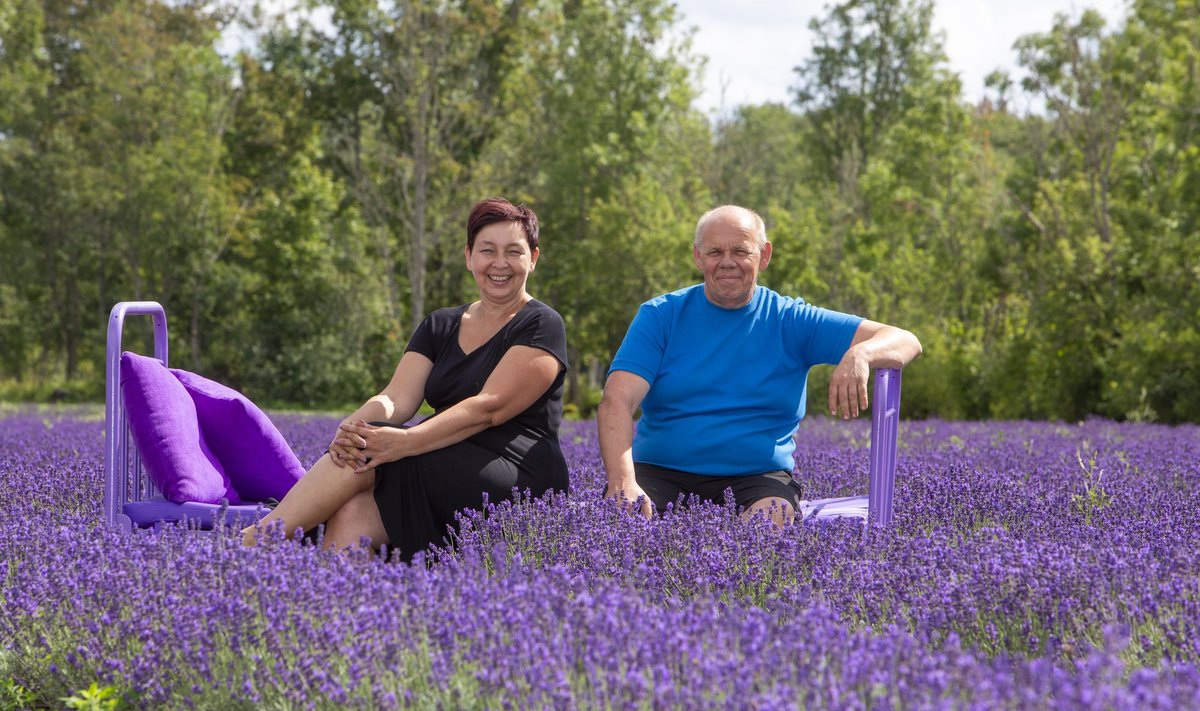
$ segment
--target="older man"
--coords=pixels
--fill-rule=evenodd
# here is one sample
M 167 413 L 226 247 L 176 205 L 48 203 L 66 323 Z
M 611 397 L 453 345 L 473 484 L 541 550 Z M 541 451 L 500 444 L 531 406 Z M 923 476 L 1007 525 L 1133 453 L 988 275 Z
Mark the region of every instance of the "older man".
M 868 406 L 867 380 L 872 367 L 904 367 L 921 353 L 920 341 L 909 331 L 814 306 L 757 285 L 758 274 L 767 268 L 773 251 L 760 216 L 738 206 L 721 206 L 701 216 L 696 228 L 693 256 L 704 282 L 651 300 L 641 305 L 611 366 L 598 413 L 601 453 L 607 473 L 606 496 L 641 503 L 641 511 L 647 518 L 684 494 L 719 502 L 728 487 L 746 516 L 767 513 L 779 526 L 794 519 L 801 491 L 792 478 L 794 437 L 805 411 L 807 371 L 815 364 L 836 364 L 827 398 L 831 414 L 854 418 Z M 634 415 L 640 406 L 643 412 L 635 434 Z

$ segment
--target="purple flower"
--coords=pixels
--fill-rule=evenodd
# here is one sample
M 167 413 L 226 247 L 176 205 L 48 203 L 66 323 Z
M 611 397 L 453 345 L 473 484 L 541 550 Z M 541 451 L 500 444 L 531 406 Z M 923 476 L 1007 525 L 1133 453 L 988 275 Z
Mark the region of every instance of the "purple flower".
M 376 708 L 447 706 L 748 708 L 1183 708 L 1200 694 L 1200 552 L 1200 438 L 1197 428 L 1114 424 L 904 422 L 893 527 L 866 535 L 853 521 L 784 529 L 739 518 L 732 504 L 687 506 L 647 522 L 600 498 L 604 475 L 592 422 L 566 423 L 561 436 L 572 474 L 573 494 L 507 501 L 463 514 L 453 545 L 433 550 L 411 565 L 388 563 L 373 555 L 333 555 L 313 546 L 274 539 L 244 550 L 232 530 L 200 535 L 171 527 L 122 536 L 101 525 L 102 423 L 81 411 L 7 411 L 0 423 L 0 678 L 32 691 L 35 705 L 50 705 L 90 685 L 113 686 L 132 707 L 269 706 Z M 867 423 L 807 420 L 798 437 L 796 472 L 814 499 L 865 490 Z M 322 451 L 333 423 L 328 418 L 278 417 L 283 434 L 306 461 Z M 1078 503 L 1096 486 L 1089 507 Z

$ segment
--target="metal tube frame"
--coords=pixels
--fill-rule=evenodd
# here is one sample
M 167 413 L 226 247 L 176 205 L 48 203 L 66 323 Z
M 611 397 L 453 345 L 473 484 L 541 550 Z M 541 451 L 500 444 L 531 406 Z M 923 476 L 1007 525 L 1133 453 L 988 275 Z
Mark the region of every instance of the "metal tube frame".
M 888 368 L 876 370 L 872 409 L 872 427 L 870 453 L 867 527 L 886 527 L 892 522 L 901 385 L 901 370 Z
M 150 496 L 152 487 L 143 475 L 136 447 L 131 445 L 120 385 L 120 364 L 125 316 L 147 315 L 152 317 L 154 329 L 154 356 L 166 366 L 168 362 L 167 320 L 164 308 L 155 301 L 118 302 L 111 310 L 108 325 L 106 350 L 105 483 L 103 510 L 107 525 L 125 530 L 132 530 L 132 521 L 122 513 L 122 507 L 129 499 L 129 472 L 134 472 L 134 495 L 137 501 Z

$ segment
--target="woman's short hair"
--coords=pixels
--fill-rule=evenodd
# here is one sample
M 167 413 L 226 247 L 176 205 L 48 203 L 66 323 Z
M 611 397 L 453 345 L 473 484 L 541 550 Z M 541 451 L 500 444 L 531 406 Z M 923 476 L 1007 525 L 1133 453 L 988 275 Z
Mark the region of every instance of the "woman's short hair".
M 539 225 L 537 215 L 526 205 L 515 205 L 503 198 L 491 197 L 480 201 L 472 209 L 467 221 L 467 248 L 472 251 L 475 239 L 482 229 L 493 224 L 505 222 L 516 222 L 521 225 L 530 250 L 537 249 L 539 244 Z

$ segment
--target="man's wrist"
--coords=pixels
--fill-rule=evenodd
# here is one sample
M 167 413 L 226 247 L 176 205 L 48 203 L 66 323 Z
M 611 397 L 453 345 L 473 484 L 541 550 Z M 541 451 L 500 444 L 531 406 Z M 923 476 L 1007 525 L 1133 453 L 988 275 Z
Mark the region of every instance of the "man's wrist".
M 636 475 L 630 474 L 625 476 L 611 477 L 608 479 L 607 484 L 610 491 L 620 491 L 629 489 L 637 486 Z

